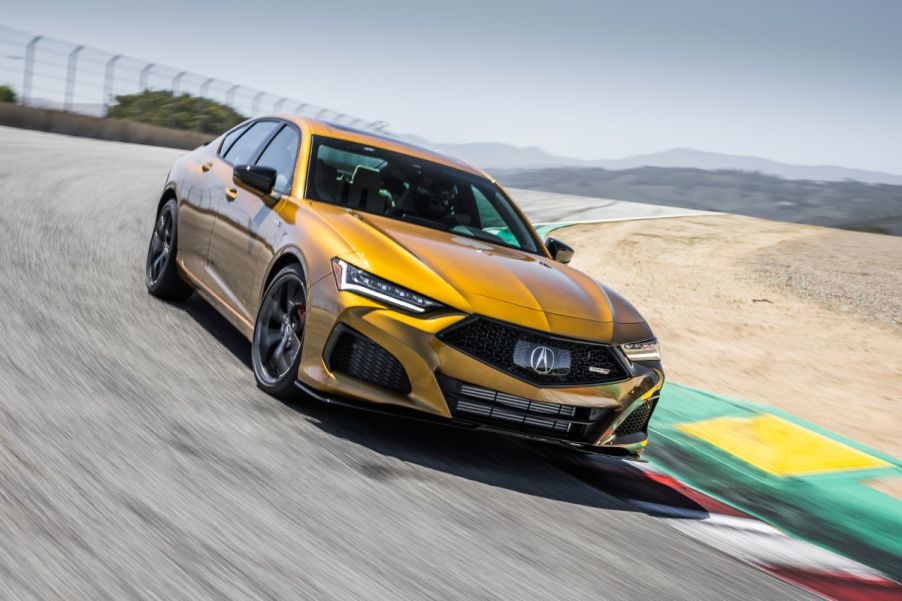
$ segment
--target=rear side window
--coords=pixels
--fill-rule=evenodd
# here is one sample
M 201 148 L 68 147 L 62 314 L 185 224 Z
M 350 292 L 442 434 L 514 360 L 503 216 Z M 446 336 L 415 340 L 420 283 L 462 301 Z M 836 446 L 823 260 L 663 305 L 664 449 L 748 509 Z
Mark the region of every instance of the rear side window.
M 226 152 L 223 156 L 224 160 L 232 165 L 246 164 L 251 162 L 260 146 L 269 136 L 278 127 L 279 123 L 274 121 L 261 121 L 252 124 L 248 130 L 242 135 L 238 139 Z
M 245 125 L 235 129 L 226 135 L 220 147 L 219 154 L 220 156 L 224 156 L 238 138 L 249 128 Z
M 298 152 L 300 138 L 297 130 L 293 127 L 286 125 L 271 141 L 261 155 L 256 164 L 262 166 L 274 168 L 277 173 L 276 183 L 273 189 L 283 194 L 289 194 Z

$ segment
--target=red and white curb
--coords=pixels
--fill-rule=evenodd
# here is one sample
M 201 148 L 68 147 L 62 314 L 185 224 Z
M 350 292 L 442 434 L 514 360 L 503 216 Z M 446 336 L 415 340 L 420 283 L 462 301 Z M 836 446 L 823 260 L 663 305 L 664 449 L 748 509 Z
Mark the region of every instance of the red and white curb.
M 652 515 L 694 539 L 779 578 L 828 599 L 839 601 L 902 601 L 902 585 L 865 565 L 800 539 L 794 538 L 754 517 L 691 488 L 648 464 L 615 462 L 592 459 L 592 472 L 602 471 L 604 480 L 597 485 L 646 513 Z M 592 478 L 591 472 L 577 466 L 578 476 L 584 479 Z

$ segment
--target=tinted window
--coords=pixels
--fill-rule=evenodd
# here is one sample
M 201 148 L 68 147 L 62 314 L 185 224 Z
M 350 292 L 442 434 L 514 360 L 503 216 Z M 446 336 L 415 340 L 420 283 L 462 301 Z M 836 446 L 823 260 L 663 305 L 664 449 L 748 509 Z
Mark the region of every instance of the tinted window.
M 486 178 L 403 154 L 351 142 L 317 137 L 314 142 L 308 174 L 307 197 L 428 227 L 536 253 L 538 245 L 528 226 L 497 186 Z
M 237 128 L 226 135 L 220 147 L 219 154 L 221 157 L 227 152 L 235 141 L 246 131 L 248 126 L 244 125 Z
M 253 124 L 232 146 L 223 156 L 226 161 L 233 165 L 247 164 L 252 161 L 256 152 L 260 146 L 271 133 L 278 127 L 279 123 L 272 121 L 261 121 Z
M 273 167 L 277 173 L 276 183 L 274 189 L 278 192 L 285 194 L 290 193 L 291 183 L 294 172 L 299 143 L 299 135 L 297 130 L 290 126 L 285 126 L 272 140 L 261 155 L 256 164 L 260 166 Z

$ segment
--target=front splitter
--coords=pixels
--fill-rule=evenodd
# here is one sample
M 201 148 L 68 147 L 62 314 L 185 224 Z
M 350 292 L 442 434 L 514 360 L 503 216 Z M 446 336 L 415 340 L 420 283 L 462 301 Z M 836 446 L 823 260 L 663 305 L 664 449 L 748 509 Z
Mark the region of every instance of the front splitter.
M 380 403 L 371 403 L 338 395 L 323 393 L 299 381 L 295 381 L 296 388 L 304 394 L 322 403 L 383 415 L 413 420 L 460 429 L 484 431 L 517 438 L 551 444 L 573 450 L 644 462 L 640 456 L 618 447 L 600 447 L 548 437 L 537 434 L 502 429 L 457 418 L 450 418 L 434 415 L 404 407 L 388 405 Z

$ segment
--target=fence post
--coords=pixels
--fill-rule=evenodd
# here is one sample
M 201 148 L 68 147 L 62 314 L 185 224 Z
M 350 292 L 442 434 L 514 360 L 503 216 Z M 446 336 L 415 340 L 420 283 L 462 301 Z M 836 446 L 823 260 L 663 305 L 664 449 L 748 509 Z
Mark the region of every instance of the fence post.
M 171 89 L 171 99 L 169 105 L 169 109 L 168 123 L 170 127 L 174 127 L 174 117 L 176 109 L 176 104 L 177 94 L 182 77 L 188 73 L 186 71 L 182 71 L 173 77 L 170 87 Z
M 26 47 L 26 51 L 24 69 L 24 77 L 22 98 L 21 101 L 22 105 L 27 105 L 31 95 L 32 79 L 36 45 L 43 37 L 38 35 L 30 40 Z
M 76 79 L 77 61 L 78 54 L 84 49 L 84 45 L 79 45 L 70 52 L 67 63 L 67 73 L 66 86 L 64 100 L 64 111 L 69 112 L 71 111 L 75 83 Z
M 252 116 L 257 116 L 259 109 L 259 104 L 260 98 L 265 95 L 265 92 L 260 92 L 253 98 L 252 105 Z
M 147 81 L 150 73 L 155 65 L 154 63 L 149 63 L 141 70 L 139 78 L 139 87 L 141 92 L 145 92 L 148 88 Z
M 147 104 L 148 78 L 150 73 L 155 65 L 154 63 L 148 63 L 141 71 L 139 77 L 139 85 L 141 97 L 140 100 L 141 115 L 139 121 L 146 122 Z
M 204 104 L 202 101 L 198 101 L 198 109 L 195 127 L 195 131 L 203 131 L 204 119 Z M 208 87 L 216 79 L 212 78 L 209 78 L 200 85 L 199 94 L 200 98 L 206 98 Z
M 106 63 L 104 79 L 104 94 L 103 101 L 106 109 L 106 113 L 108 113 L 111 105 L 110 103 L 113 89 L 114 73 L 114 68 L 115 64 L 123 55 L 115 55 Z
M 180 86 L 180 81 L 187 73 L 186 71 L 182 71 L 173 77 L 171 84 L 171 92 L 174 98 L 177 94 L 178 90 Z
M 235 92 L 242 86 L 238 85 L 232 85 L 228 90 L 226 94 L 226 104 L 230 106 L 231 108 L 235 109 L 234 102 L 234 98 Z

